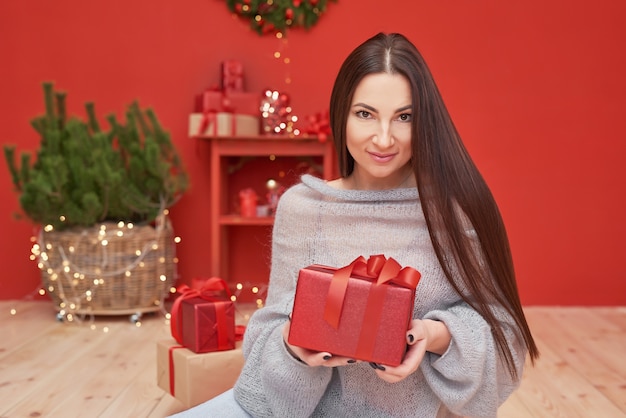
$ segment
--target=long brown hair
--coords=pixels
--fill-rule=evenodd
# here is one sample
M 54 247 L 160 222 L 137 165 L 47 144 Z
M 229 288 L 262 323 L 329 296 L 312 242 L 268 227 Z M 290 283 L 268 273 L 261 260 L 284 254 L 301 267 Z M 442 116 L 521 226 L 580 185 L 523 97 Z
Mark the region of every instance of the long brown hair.
M 519 297 L 509 242 L 502 218 L 492 193 L 469 155 L 453 123 L 428 67 L 417 48 L 403 35 L 379 33 L 358 46 L 346 59 L 340 69 L 332 91 L 330 105 L 330 121 L 336 148 L 341 176 L 346 177 L 354 170 L 354 160 L 346 148 L 346 124 L 354 92 L 360 81 L 368 74 L 385 72 L 404 76 L 410 82 L 413 107 L 412 132 L 412 164 L 417 182 L 419 194 L 434 250 L 448 280 L 462 298 L 484 318 L 490 326 L 495 340 L 512 376 L 517 377 L 513 355 L 505 337 L 504 328 L 493 309 L 493 305 L 501 305 L 515 321 L 518 337 L 524 341 L 533 362 L 539 354 L 524 315 Z M 473 237 L 468 236 L 467 221 L 471 224 Z

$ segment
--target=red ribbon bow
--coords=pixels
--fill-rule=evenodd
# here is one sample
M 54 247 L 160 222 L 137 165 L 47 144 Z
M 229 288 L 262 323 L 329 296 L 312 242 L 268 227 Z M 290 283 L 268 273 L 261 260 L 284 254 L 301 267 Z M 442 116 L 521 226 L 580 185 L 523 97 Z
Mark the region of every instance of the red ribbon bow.
M 376 279 L 372 287 L 374 288 L 386 283 L 392 283 L 415 290 L 422 274 L 410 267 L 402 268 L 400 264 L 393 258 L 386 259 L 384 255 L 373 255 L 367 260 L 362 256 L 357 257 L 353 262 L 346 266 L 337 270 L 333 275 L 326 301 L 324 315 L 324 319 L 332 326 L 336 329 L 339 327 L 339 322 L 349 278 L 353 275 L 363 276 L 369 278 Z
M 173 351 L 176 349 L 184 348 L 184 346 L 180 345 L 176 345 L 178 346 L 173 346 L 168 349 L 169 367 L 169 382 L 170 394 L 175 397 L 175 385 L 174 372 L 175 374 L 174 368 Z
M 317 135 L 319 142 L 325 143 L 328 137 L 331 133 L 329 117 L 329 111 L 325 111 L 323 112 L 319 112 L 316 114 L 308 116 L 308 120 L 309 124 L 305 133 Z

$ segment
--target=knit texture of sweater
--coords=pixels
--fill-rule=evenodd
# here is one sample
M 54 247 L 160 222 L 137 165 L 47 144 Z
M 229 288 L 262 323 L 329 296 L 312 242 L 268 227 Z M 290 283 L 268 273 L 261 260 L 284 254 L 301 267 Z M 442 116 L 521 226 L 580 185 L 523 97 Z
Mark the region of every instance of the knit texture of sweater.
M 464 302 L 448 283 L 432 246 L 416 188 L 375 191 L 340 190 L 313 176 L 305 175 L 300 183 L 287 190 L 280 199 L 272 235 L 271 271 L 266 305 L 254 313 L 247 326 L 243 347 L 246 362 L 234 389 L 235 398 L 253 417 L 395 417 L 447 417 L 454 416 L 495 417 L 498 408 L 520 383 L 513 380 L 500 357 L 489 327 L 485 320 Z M 313 264 L 342 267 L 361 255 L 366 257 L 377 254 L 392 257 L 402 265 L 416 268 L 422 275 L 416 294 L 413 318 L 440 320 L 446 324 L 452 336 L 450 346 L 442 356 L 427 352 L 418 370 L 402 381 L 391 384 L 380 379 L 366 361 L 333 368 L 308 366 L 291 357 L 283 343 L 282 330 L 292 309 L 299 270 Z M 514 354 L 519 377 L 522 373 L 526 350 L 512 331 L 512 326 L 506 320 L 505 332 Z

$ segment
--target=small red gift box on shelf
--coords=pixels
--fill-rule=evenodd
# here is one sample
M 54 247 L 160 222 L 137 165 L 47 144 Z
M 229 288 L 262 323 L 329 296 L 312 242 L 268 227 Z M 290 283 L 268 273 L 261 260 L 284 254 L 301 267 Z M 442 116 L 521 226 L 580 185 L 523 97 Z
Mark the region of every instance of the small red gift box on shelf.
M 410 267 L 403 268 L 392 258 L 387 259 L 381 254 L 369 258 L 359 257 L 349 265 L 339 269 L 318 265 L 313 265 L 300 270 L 296 291 L 288 343 L 316 351 L 323 351 L 360 360 L 396 366 L 402 362 L 406 349 L 406 332 L 412 319 L 415 291 L 421 273 Z
M 206 90 L 196 97 L 195 113 L 208 112 L 225 112 L 259 117 L 261 113 L 260 108 L 261 102 L 261 98 L 258 93 L 246 92 L 227 92 L 215 89 L 213 87 Z
M 244 91 L 244 70 L 243 65 L 240 61 L 234 60 L 224 60 L 221 65 L 221 86 L 224 91 L 231 92 L 239 92 Z
M 193 289 L 182 285 L 178 290 L 182 294 L 174 303 L 171 314 L 171 333 L 178 343 L 196 353 L 201 353 L 235 349 L 235 310 L 233 302 L 229 298 L 230 292 L 224 280 L 217 278 L 211 278 L 205 282 L 200 289 Z M 220 295 L 225 292 L 226 297 Z

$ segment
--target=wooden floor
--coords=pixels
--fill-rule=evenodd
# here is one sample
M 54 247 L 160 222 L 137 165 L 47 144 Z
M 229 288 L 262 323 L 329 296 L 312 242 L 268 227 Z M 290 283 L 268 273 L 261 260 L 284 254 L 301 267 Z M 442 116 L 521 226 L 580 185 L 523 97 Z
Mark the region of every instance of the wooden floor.
M 168 323 L 161 314 L 145 314 L 137 325 L 127 317 L 103 317 L 80 323 L 57 322 L 50 302 L 20 301 L 0 301 L 0 417 L 107 417 L 160 418 L 183 409 L 181 403 L 156 386 L 156 341 L 170 336 Z M 525 311 L 543 356 L 534 368 L 526 367 L 521 387 L 500 409 L 499 417 L 523 418 L 530 417 L 626 417 L 626 307 L 594 308 L 529 307 Z

